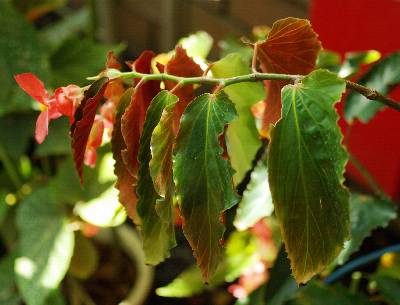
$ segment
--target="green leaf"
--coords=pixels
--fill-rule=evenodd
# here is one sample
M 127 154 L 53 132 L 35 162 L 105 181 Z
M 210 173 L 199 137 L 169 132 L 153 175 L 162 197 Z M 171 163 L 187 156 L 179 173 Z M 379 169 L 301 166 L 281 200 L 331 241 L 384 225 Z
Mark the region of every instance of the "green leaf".
M 388 225 L 389 221 L 395 219 L 397 214 L 395 205 L 389 201 L 382 199 L 375 198 L 365 195 L 353 193 L 350 199 L 350 204 L 351 210 L 350 214 L 351 222 L 351 239 L 345 242 L 345 246 L 337 259 L 338 263 L 341 264 L 345 263 L 349 258 L 351 254 L 357 251 L 365 238 L 369 236 L 371 232 L 379 227 L 385 227 Z
M 88 85 L 88 81 L 85 81 L 82 75 L 96 75 L 100 70 L 104 68 L 107 52 L 113 50 L 117 54 L 124 49 L 124 45 L 110 45 L 95 43 L 89 39 L 83 39 L 79 37 L 75 37 L 65 41 L 54 54 L 52 54 L 50 61 L 53 72 L 52 78 L 54 87 L 62 86 L 72 82 L 80 86 Z
M 37 34 L 32 25 L 28 23 L 22 15 L 15 11 L 8 1 L 0 1 L 0 116 L 10 112 L 22 110 L 28 110 L 32 108 L 33 99 L 29 98 L 17 85 L 13 77 L 13 75 L 29 71 L 37 75 L 41 79 L 45 81 L 49 75 L 47 57 L 45 49 L 40 43 Z
M 269 279 L 265 286 L 265 297 L 268 301 L 268 305 L 281 305 L 293 297 L 299 287 L 294 279 L 291 275 L 290 264 L 285 251 L 284 246 L 282 246 L 274 263 L 274 265 L 270 271 Z
M 155 208 L 158 215 L 164 223 L 164 229 L 168 232 L 171 237 L 175 236 L 174 225 L 174 215 L 175 211 L 174 204 L 174 186 L 172 166 L 172 159 L 173 147 L 175 142 L 176 134 L 174 130 L 174 109 L 177 99 L 173 102 L 168 102 L 163 111 L 159 122 L 153 131 L 150 144 L 152 157 L 149 166 L 150 174 L 156 191 L 161 198 L 156 200 L 156 204 Z
M 175 238 L 172 225 L 164 220 L 166 220 L 165 214 L 161 219 L 156 210 L 156 201 L 161 198 L 158 194 L 154 186 L 150 172 L 149 163 L 151 159 L 151 149 L 150 144 L 153 132 L 160 120 L 164 109 L 172 107 L 177 102 L 178 98 L 164 89 L 154 97 L 147 111 L 142 134 L 140 140 L 140 147 L 138 155 L 139 167 L 139 178 L 136 191 L 138 196 L 137 210 L 141 220 L 141 231 L 143 242 L 143 247 L 146 257 L 146 263 L 151 264 L 157 264 L 161 262 L 170 255 L 169 250 L 176 245 Z
M 70 142 L 69 133 L 70 126 L 66 117 L 51 121 L 49 128 L 50 131 L 44 142 L 40 145 L 38 145 L 34 155 L 41 157 L 52 155 L 69 155 L 71 152 L 71 146 Z
M 327 286 L 315 281 L 308 284 L 304 289 L 300 289 L 298 294 L 296 298 L 288 303 L 288 305 L 351 305 L 371 305 L 376 304 L 368 300 L 366 296 L 362 294 L 355 294 L 351 293 L 346 289 L 340 285 L 332 286 Z
M 91 200 L 87 202 L 78 202 L 75 207 L 74 212 L 87 222 L 99 227 L 114 227 L 119 225 L 123 223 L 126 219 L 126 213 L 124 207 L 119 203 L 118 198 L 118 191 L 112 185 L 110 188 L 100 195 Z
M 34 133 L 35 121 L 34 117 L 32 115 L 22 114 L 16 115 L 9 115 L 5 116 L 0 119 L 0 145 L 3 146 L 10 158 L 16 160 L 27 151 L 29 142 L 32 138 Z
M 178 45 L 181 45 L 186 51 L 188 56 L 195 58 L 206 59 L 212 47 L 213 43 L 213 39 L 207 32 L 203 31 L 199 31 L 179 40 Z
M 60 206 L 58 206 L 51 194 L 47 189 L 43 188 L 36 191 L 23 201 L 17 212 L 17 225 L 19 233 L 19 255 L 15 262 L 15 270 L 18 287 L 25 301 L 29 305 L 42 305 L 53 289 L 58 287 L 61 281 L 64 277 L 68 269 L 72 255 L 74 246 L 74 236 L 72 231 L 69 227 L 64 212 Z
M 3 258 L 0 262 L 0 305 L 16 305 L 21 303 L 20 297 L 18 294 L 15 283 L 14 274 L 14 262 L 15 258 L 14 255 L 10 255 Z
M 349 234 L 349 193 L 342 185 L 344 168 L 347 160 L 347 153 L 341 145 L 342 136 L 337 125 L 338 116 L 333 106 L 340 98 L 345 88 L 345 83 L 334 74 L 323 70 L 316 70 L 303 79 L 301 83 L 284 87 L 282 91 L 282 117 L 272 132 L 268 152 L 269 181 L 276 215 L 280 225 L 283 238 L 291 263 L 292 270 L 297 282 L 302 283 L 307 281 L 315 274 L 321 271 L 337 256 Z
M 7 204 L 5 198 L 6 200 L 7 192 L 3 190 L 0 190 L 0 226 L 1 228 L 2 223 L 6 216 L 9 209 L 9 205 Z
M 385 301 L 387 301 L 387 304 L 394 305 L 400 305 L 400 279 L 378 273 L 378 274 L 374 275 L 372 279 L 376 281 L 378 290 L 380 294 L 384 297 Z
M 235 105 L 239 117 L 229 125 L 226 134 L 227 146 L 232 166 L 235 171 L 234 178 L 235 185 L 239 184 L 251 167 L 257 151 L 261 145 L 260 138 L 256 126 L 255 121 L 250 109 L 252 105 L 257 102 L 265 99 L 265 92 L 261 83 L 247 83 L 234 84 L 224 89 L 224 90 Z M 234 53 L 227 56 L 213 64 L 211 70 L 215 78 L 221 78 L 232 77 L 250 73 L 249 67 L 242 59 L 240 54 Z
M 64 297 L 60 290 L 61 289 L 57 289 L 53 290 L 47 299 L 45 303 L 45 305 L 66 305 L 66 302 Z
M 221 57 L 224 57 L 232 53 L 236 53 L 240 55 L 243 61 L 249 66 L 251 62 L 253 54 L 253 50 L 247 46 L 242 43 L 239 39 L 231 37 L 220 41 L 219 42 L 218 44 L 221 50 Z
M 395 52 L 385 58 L 373 66 L 357 83 L 376 90 L 383 94 L 388 94 L 395 85 L 400 83 L 400 52 Z M 348 96 L 345 102 L 345 117 L 348 122 L 352 122 L 354 119 L 358 119 L 362 122 L 366 123 L 380 110 L 384 107 L 381 103 L 369 100 L 365 97 L 354 91 L 351 91 Z
M 221 92 L 216 95 L 210 94 L 205 94 L 198 97 L 189 104 L 182 117 L 176 145 L 173 168 L 177 197 L 181 212 L 184 219 L 183 230 L 193 250 L 205 280 L 211 277 L 223 257 L 223 248 L 220 244 L 225 228 L 220 219 L 223 212 L 235 205 L 238 201 L 238 197 L 233 187 L 232 178 L 232 170 L 228 161 L 222 158 L 221 154 L 223 150 L 219 143 L 219 136 L 223 133 L 225 125 L 235 118 L 237 114 L 234 105 L 225 93 Z
M 87 30 L 90 25 L 90 12 L 89 8 L 83 8 L 79 10 L 70 14 L 69 14 L 59 21 L 55 23 L 52 23 L 41 30 L 39 35 L 41 41 L 44 42 L 49 49 L 54 50 L 58 48 L 65 41 L 71 38 L 76 35 L 76 33 Z
M 239 204 L 234 222 L 236 228 L 241 231 L 245 230 L 253 226 L 261 219 L 272 214 L 273 210 L 272 198 L 271 195 L 268 182 L 268 175 L 266 162 L 264 160 L 260 160 L 251 174 L 250 180 Z

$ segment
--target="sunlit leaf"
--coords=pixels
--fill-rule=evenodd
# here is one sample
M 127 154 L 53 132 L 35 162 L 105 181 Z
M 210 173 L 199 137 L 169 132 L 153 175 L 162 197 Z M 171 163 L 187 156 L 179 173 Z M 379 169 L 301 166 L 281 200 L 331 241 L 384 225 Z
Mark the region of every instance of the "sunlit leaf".
M 229 125 L 226 134 L 226 138 L 228 151 L 233 169 L 235 170 L 234 179 L 235 184 L 239 184 L 251 167 L 257 151 L 261 145 L 259 135 L 250 109 L 253 104 L 265 98 L 264 90 L 261 84 L 257 83 L 242 83 L 229 86 L 224 90 L 235 105 L 239 117 Z M 242 59 L 240 54 L 235 53 L 227 56 L 213 64 L 211 70 L 215 78 L 223 78 L 236 76 L 250 73 L 249 67 Z
M 358 82 L 360 84 L 376 90 L 382 94 L 388 94 L 394 87 L 394 85 L 400 84 L 400 52 L 395 52 L 386 57 L 382 60 L 374 65 Z M 352 122 L 355 118 L 365 123 L 369 121 L 376 113 L 384 107 L 384 105 L 378 102 L 369 100 L 364 96 L 354 91 L 351 91 L 348 96 L 345 102 L 345 117 L 348 122 Z
M 126 214 L 124 209 L 117 199 L 117 190 L 113 187 L 111 187 L 102 194 L 95 198 L 87 202 L 80 202 L 76 205 L 74 210 L 81 218 L 87 222 L 100 227 L 112 227 L 117 226 L 123 223 L 126 218 Z
M 146 117 L 140 142 L 140 147 L 138 156 L 139 164 L 139 177 L 136 191 L 138 196 L 137 210 L 141 220 L 141 233 L 143 241 L 143 248 L 146 255 L 146 263 L 151 264 L 158 264 L 169 256 L 169 249 L 176 245 L 172 221 L 173 217 L 166 217 L 165 213 L 172 213 L 172 207 L 167 206 L 172 200 L 159 203 L 166 206 L 160 206 L 162 218 L 158 215 L 156 208 L 157 200 L 161 198 L 155 189 L 150 172 L 149 163 L 151 159 L 151 149 L 150 144 L 153 132 L 160 120 L 164 109 L 166 108 L 171 110 L 177 101 L 177 97 L 164 89 L 153 99 L 147 111 Z M 157 184 L 159 190 L 161 184 Z
M 350 206 L 351 210 L 350 214 L 351 222 L 351 239 L 345 242 L 345 246 L 337 259 L 338 263 L 342 264 L 348 260 L 351 254 L 357 251 L 365 238 L 369 236 L 373 230 L 379 227 L 386 227 L 390 221 L 397 217 L 396 206 L 389 201 L 372 197 L 365 195 L 353 193 L 350 199 Z
M 239 204 L 234 222 L 235 227 L 240 231 L 245 230 L 251 227 L 264 217 L 272 215 L 273 207 L 271 193 L 269 188 L 267 167 L 264 160 L 260 160 L 251 174 L 250 181 L 247 185 L 247 187 L 243 194 L 241 202 Z
M 84 98 L 75 113 L 75 119 L 70 132 L 72 140 L 71 142 L 75 166 L 82 184 L 83 180 L 83 165 L 86 148 L 91 130 L 94 122 L 97 109 L 102 98 L 108 82 L 108 78 L 101 78 L 92 84 L 85 94 Z
M 207 32 L 201 31 L 197 32 L 192 34 L 179 40 L 178 45 L 181 45 L 186 51 L 189 56 L 195 58 L 206 59 L 212 47 L 213 43 L 213 39 Z
M 290 260 L 292 270 L 297 282 L 303 283 L 310 279 L 314 274 L 321 271 L 336 257 L 343 246 L 344 241 L 349 237 L 349 193 L 342 185 L 344 168 L 347 158 L 347 153 L 341 145 L 342 136 L 337 125 L 338 116 L 333 106 L 340 98 L 345 89 L 345 83 L 329 71 L 318 70 L 313 72 L 297 84 L 286 86 L 282 92 L 283 109 L 281 119 L 271 133 L 271 140 L 268 151 L 269 182 L 276 214 L 281 227 L 281 231 Z
M 309 74 L 315 67 L 317 56 L 321 48 L 321 44 L 316 33 L 312 30 L 309 20 L 294 18 L 290 17 L 276 21 L 273 26 L 266 40 L 255 45 L 258 49 L 257 55 L 260 62 L 262 71 L 270 73 L 297 74 Z M 281 81 L 265 81 L 267 92 L 266 107 L 264 115 L 263 129 L 265 134 L 269 133 L 270 124 L 275 124 L 280 117 L 281 111 L 281 101 L 280 90 L 289 82 Z
M 17 226 L 19 233 L 19 255 L 15 262 L 15 270 L 18 287 L 25 302 L 29 305 L 42 305 L 51 292 L 58 287 L 65 275 L 69 266 L 73 251 L 74 245 L 74 236 L 72 231 L 68 226 L 66 216 L 62 208 L 57 203 L 47 189 L 39 189 L 33 193 L 22 203 L 17 212 Z
M 222 213 L 237 203 L 238 198 L 233 188 L 232 171 L 228 162 L 221 157 L 223 150 L 219 143 L 219 137 L 224 130 L 225 125 L 235 118 L 237 114 L 234 106 L 225 93 L 221 92 L 216 95 L 206 94 L 200 96 L 190 103 L 182 118 L 176 144 L 173 169 L 176 186 L 176 192 L 182 216 L 184 220 L 183 227 L 184 232 L 193 250 L 205 280 L 212 276 L 223 256 L 223 249 L 220 243 L 225 229 L 221 221 Z

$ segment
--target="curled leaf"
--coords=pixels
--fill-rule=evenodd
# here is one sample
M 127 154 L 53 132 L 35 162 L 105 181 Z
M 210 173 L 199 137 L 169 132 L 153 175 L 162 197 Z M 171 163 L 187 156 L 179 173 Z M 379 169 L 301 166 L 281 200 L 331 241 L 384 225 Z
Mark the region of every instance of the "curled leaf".
M 75 167 L 82 183 L 83 183 L 83 164 L 90 133 L 94 123 L 97 109 L 100 102 L 103 98 L 104 93 L 107 86 L 108 80 L 107 78 L 101 78 L 93 83 L 85 93 L 85 95 L 80 105 L 75 112 L 75 119 L 70 131 L 70 133 L 72 140 L 72 144 L 73 158 L 75 163 Z

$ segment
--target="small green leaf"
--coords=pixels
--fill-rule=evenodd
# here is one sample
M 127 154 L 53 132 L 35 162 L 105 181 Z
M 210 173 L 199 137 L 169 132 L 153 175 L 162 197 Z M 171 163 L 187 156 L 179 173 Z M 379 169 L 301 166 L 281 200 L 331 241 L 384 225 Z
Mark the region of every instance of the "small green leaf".
M 260 160 L 251 174 L 250 180 L 239 204 L 234 222 L 236 228 L 241 231 L 245 230 L 253 226 L 261 219 L 272 214 L 273 208 L 271 193 L 269 188 L 267 166 L 265 160 Z
M 315 281 L 308 284 L 304 289 L 300 289 L 299 292 L 294 300 L 289 302 L 287 305 L 372 305 L 376 304 L 370 301 L 369 301 L 367 297 L 361 293 L 355 294 L 351 293 L 346 289 L 339 285 L 331 286 L 327 286 Z
M 383 94 L 388 94 L 395 85 L 400 83 L 400 52 L 395 52 L 385 58 L 373 66 L 357 83 L 376 90 Z M 362 122 L 366 123 L 380 110 L 384 107 L 381 103 L 369 100 L 365 97 L 354 91 L 351 91 L 348 96 L 345 102 L 345 117 L 348 122 L 352 122 L 354 119 L 358 119 Z
M 227 146 L 232 166 L 235 171 L 234 178 L 235 185 L 239 184 L 251 167 L 257 151 L 261 145 L 259 134 L 256 127 L 255 121 L 250 109 L 252 105 L 257 102 L 265 99 L 265 92 L 261 83 L 249 83 L 251 82 L 231 85 L 224 89 L 224 90 L 235 105 L 238 114 L 238 118 L 232 121 L 228 127 L 226 135 Z M 221 78 L 232 77 L 250 73 L 249 67 L 242 59 L 240 54 L 234 53 L 227 56 L 213 64 L 211 70 L 213 74 L 216 78 Z
M 157 264 L 161 262 L 170 255 L 169 251 L 176 243 L 173 228 L 170 223 L 166 223 L 165 211 L 161 212 L 162 218 L 157 214 L 156 205 L 157 200 L 161 198 L 155 189 L 150 172 L 149 163 L 151 159 L 151 147 L 150 145 L 153 132 L 160 120 L 164 109 L 169 109 L 176 103 L 178 98 L 174 95 L 164 90 L 154 97 L 147 111 L 142 134 L 140 140 L 140 147 L 138 155 L 139 167 L 139 178 L 136 191 L 138 196 L 137 210 L 141 220 L 141 231 L 143 242 L 143 247 L 146 257 L 146 263 L 151 264 Z M 166 207 L 168 210 L 167 202 L 164 202 Z
M 183 230 L 193 250 L 205 280 L 211 277 L 223 257 L 223 248 L 220 243 L 225 230 L 221 220 L 222 213 L 233 206 L 238 202 L 238 197 L 233 188 L 232 171 L 228 161 L 223 159 L 221 155 L 223 150 L 219 143 L 219 136 L 223 133 L 225 125 L 237 116 L 234 105 L 225 93 L 221 92 L 216 95 L 210 94 L 205 94 L 198 97 L 190 103 L 182 117 L 176 145 L 173 168 L 177 198 L 184 221 Z
M 350 204 L 351 210 L 350 214 L 351 222 L 351 239 L 345 242 L 344 248 L 337 259 L 338 263 L 341 264 L 345 263 L 349 258 L 351 254 L 357 251 L 366 237 L 368 237 L 373 230 L 379 227 L 386 227 L 390 220 L 396 219 L 396 208 L 394 204 L 386 200 L 375 198 L 365 195 L 353 193 L 350 199 Z
M 15 270 L 18 287 L 25 301 L 29 305 L 42 305 L 53 289 L 58 287 L 61 281 L 64 277 L 68 269 L 72 255 L 74 246 L 74 236 L 72 230 L 68 228 L 68 224 L 63 211 L 57 204 L 51 194 L 47 189 L 39 189 L 33 193 L 26 199 L 22 203 L 17 212 L 17 225 L 19 232 L 19 255 L 15 262 Z
M 268 152 L 269 181 L 276 215 L 280 224 L 282 234 L 291 264 L 292 271 L 298 283 L 303 283 L 307 281 L 315 274 L 321 271 L 337 256 L 349 234 L 349 193 L 342 185 L 344 168 L 347 161 L 347 153 L 341 145 L 342 136 L 337 125 L 338 116 L 333 106 L 339 100 L 345 88 L 345 83 L 334 74 L 323 70 L 316 70 L 303 79 L 301 83 L 286 86 L 282 91 L 282 100 L 283 104 L 282 117 L 272 132 Z

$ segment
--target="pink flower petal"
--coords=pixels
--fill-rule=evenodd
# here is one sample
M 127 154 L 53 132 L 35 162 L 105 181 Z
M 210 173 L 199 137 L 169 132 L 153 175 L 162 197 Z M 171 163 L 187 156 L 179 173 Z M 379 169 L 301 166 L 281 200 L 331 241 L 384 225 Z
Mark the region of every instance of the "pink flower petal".
M 46 108 L 45 110 L 41 112 L 37 119 L 36 123 L 35 136 L 36 141 L 40 144 L 44 141 L 48 133 L 49 118 L 48 113 L 48 109 Z
M 34 74 L 30 73 L 22 73 L 24 74 L 19 74 L 14 76 L 15 79 L 19 86 L 29 95 L 37 101 L 43 104 L 43 105 L 47 105 L 48 103 L 48 93 L 45 88 L 43 82 L 37 78 Z

